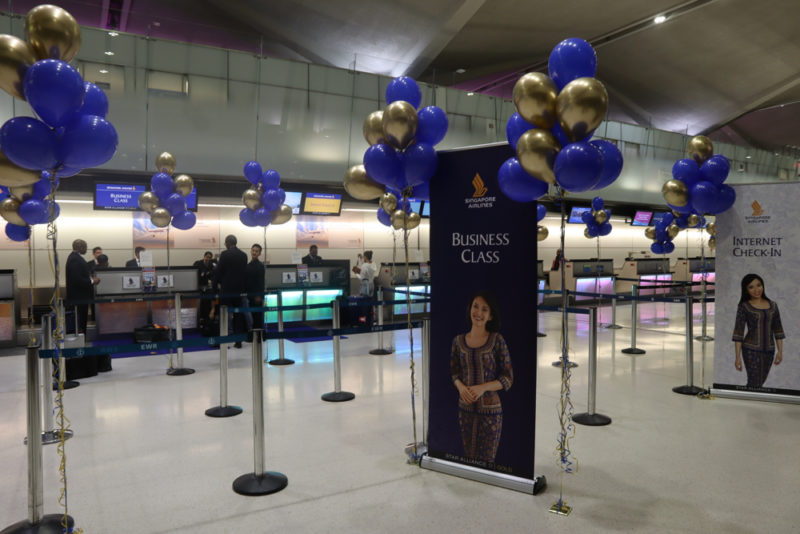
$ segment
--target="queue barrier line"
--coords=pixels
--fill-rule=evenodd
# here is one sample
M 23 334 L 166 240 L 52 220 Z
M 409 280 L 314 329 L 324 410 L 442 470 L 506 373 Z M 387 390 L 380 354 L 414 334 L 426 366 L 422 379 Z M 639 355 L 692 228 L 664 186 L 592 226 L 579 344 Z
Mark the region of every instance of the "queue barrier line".
M 571 307 L 563 308 L 555 306 L 546 306 L 540 305 L 537 309 L 544 311 L 548 311 L 561 312 L 565 310 L 568 313 L 589 315 L 590 313 L 589 309 L 583 308 L 577 308 Z
M 387 291 L 391 291 L 397 293 L 407 294 L 409 295 L 429 297 L 431 293 L 414 292 L 414 291 L 398 289 L 393 288 L 381 287 L 380 289 Z
M 184 298 L 206 300 L 238 298 L 243 297 L 255 297 L 278 294 L 278 290 L 270 290 L 263 293 L 258 292 L 246 293 L 212 293 L 193 291 L 174 291 L 171 293 L 155 293 L 151 295 L 141 295 L 133 297 L 119 296 L 105 297 L 89 299 L 62 299 L 67 306 L 83 304 L 108 303 L 137 302 L 146 302 L 173 299 L 176 294 L 181 294 Z
M 647 302 L 656 302 L 679 303 L 685 302 L 686 296 L 672 297 L 664 297 L 634 296 L 626 294 L 609 294 L 595 293 L 572 291 L 568 291 L 568 295 L 595 297 L 601 299 L 608 299 Z M 549 294 L 562 295 L 562 290 L 538 290 L 538 293 L 545 294 Z M 700 303 L 703 299 L 706 302 L 714 302 L 714 297 L 702 299 L 701 297 L 692 297 L 693 303 Z M 639 289 L 651 289 L 650 285 Z M 538 309 L 544 309 L 541 305 Z

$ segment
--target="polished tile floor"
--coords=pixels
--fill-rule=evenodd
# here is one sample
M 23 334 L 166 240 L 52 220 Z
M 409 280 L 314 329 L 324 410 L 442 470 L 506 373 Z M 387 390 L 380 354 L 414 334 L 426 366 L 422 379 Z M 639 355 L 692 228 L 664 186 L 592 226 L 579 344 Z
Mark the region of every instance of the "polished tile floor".
M 266 468 L 286 473 L 290 483 L 284 491 L 265 497 L 242 497 L 231 490 L 233 479 L 253 470 L 253 430 L 249 347 L 230 351 L 229 402 L 244 407 L 243 415 L 226 419 L 206 418 L 204 410 L 219 403 L 218 353 L 189 353 L 184 362 L 198 371 L 190 376 L 166 377 L 167 356 L 114 359 L 114 371 L 81 381 L 81 386 L 65 393 L 66 412 L 76 436 L 67 442 L 68 506 L 77 523 L 86 533 L 245 532 L 326 533 L 488 532 L 662 532 L 777 533 L 800 532 L 800 406 L 724 399 L 705 400 L 674 394 L 670 388 L 686 382 L 684 316 L 681 305 L 649 304 L 640 306 L 641 322 L 636 344 L 648 353 L 631 357 L 618 352 L 630 344 L 630 307 L 620 307 L 618 321 L 626 329 L 599 331 L 597 411 L 613 418 L 611 426 L 578 427 L 570 447 L 580 466 L 576 474 L 561 476 L 554 454 L 558 429 L 556 414 L 561 372 L 550 363 L 558 357 L 559 315 L 542 314 L 542 329 L 549 335 L 539 339 L 535 471 L 546 476 L 550 485 L 543 494 L 532 496 L 422 469 L 406 463 L 404 448 L 413 439 L 410 399 L 408 332 L 393 335 L 397 353 L 373 357 L 367 352 L 376 346 L 374 334 L 354 336 L 342 341 L 342 386 L 357 396 L 347 403 L 323 403 L 319 395 L 334 388 L 330 342 L 287 344 L 287 356 L 298 360 L 293 367 L 265 367 Z M 0 358 L 0 529 L 27 517 L 24 363 L 20 352 Z M 570 324 L 571 352 L 580 366 L 574 370 L 572 388 L 577 413 L 586 410 L 587 326 L 585 315 Z M 56 447 L 50 444 L 44 448 L 46 514 L 59 512 Z M 696 383 L 710 384 L 713 343 L 694 342 Z M 560 493 L 574 511 L 567 518 L 547 512 Z M 611 309 L 603 308 L 599 322 L 608 323 Z

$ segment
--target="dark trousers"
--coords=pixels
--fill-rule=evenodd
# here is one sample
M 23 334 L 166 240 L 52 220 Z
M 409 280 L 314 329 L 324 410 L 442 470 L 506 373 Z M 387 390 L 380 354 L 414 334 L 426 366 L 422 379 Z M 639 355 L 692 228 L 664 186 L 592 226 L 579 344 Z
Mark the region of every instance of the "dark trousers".
M 77 309 L 77 314 L 78 330 L 79 331 L 75 333 L 85 333 L 86 331 L 88 319 L 88 312 L 89 304 L 81 304 L 74 307 Z
M 264 329 L 264 312 L 252 312 L 252 329 Z M 249 307 L 261 307 L 265 305 L 263 299 L 249 298 Z

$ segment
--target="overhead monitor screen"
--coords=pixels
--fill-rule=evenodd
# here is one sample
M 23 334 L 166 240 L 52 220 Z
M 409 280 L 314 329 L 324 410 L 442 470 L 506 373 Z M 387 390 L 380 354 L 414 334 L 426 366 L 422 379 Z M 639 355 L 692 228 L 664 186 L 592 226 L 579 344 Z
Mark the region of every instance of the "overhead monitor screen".
M 579 207 L 575 206 L 577 207 L 572 207 L 570 215 L 567 223 L 578 224 L 583 224 L 582 215 L 586 212 L 591 212 L 592 207 Z
M 633 219 L 631 225 L 634 226 L 649 226 L 651 219 L 654 213 L 650 211 L 636 211 Z
M 141 209 L 138 203 L 139 196 L 148 190 L 147 185 L 121 184 L 103 184 L 99 183 L 95 184 L 94 201 L 94 210 L 121 210 L 136 211 Z M 194 187 L 192 191 L 185 199 L 187 204 L 187 209 L 193 211 L 197 211 L 197 191 Z
M 317 193 L 305 193 L 303 199 L 301 213 L 308 215 L 328 215 L 337 216 L 341 214 L 342 201 L 341 194 Z

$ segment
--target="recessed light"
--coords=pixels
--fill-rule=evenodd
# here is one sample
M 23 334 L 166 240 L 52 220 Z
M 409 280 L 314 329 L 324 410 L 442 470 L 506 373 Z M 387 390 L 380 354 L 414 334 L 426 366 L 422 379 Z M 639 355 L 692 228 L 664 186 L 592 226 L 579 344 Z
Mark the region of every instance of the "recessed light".
M 459 68 L 454 71 L 458 74 L 462 74 L 466 72 L 467 71 L 463 68 Z
M 113 56 L 115 55 L 113 51 L 108 50 L 103 53 L 108 56 Z
M 656 24 L 660 24 L 666 21 L 666 17 L 662 15 L 661 15 L 654 17 L 654 23 Z
M 747 154 L 746 159 L 751 159 L 751 157 L 752 156 L 748 155 Z
M 474 94 L 474 92 L 469 92 L 468 91 L 467 96 L 473 96 Z
M 118 36 L 119 34 L 118 32 L 114 31 L 109 31 L 108 34 L 109 36 L 114 37 Z
M 101 69 L 100 68 L 99 73 L 103 74 L 107 74 L 109 71 L 106 69 Z

